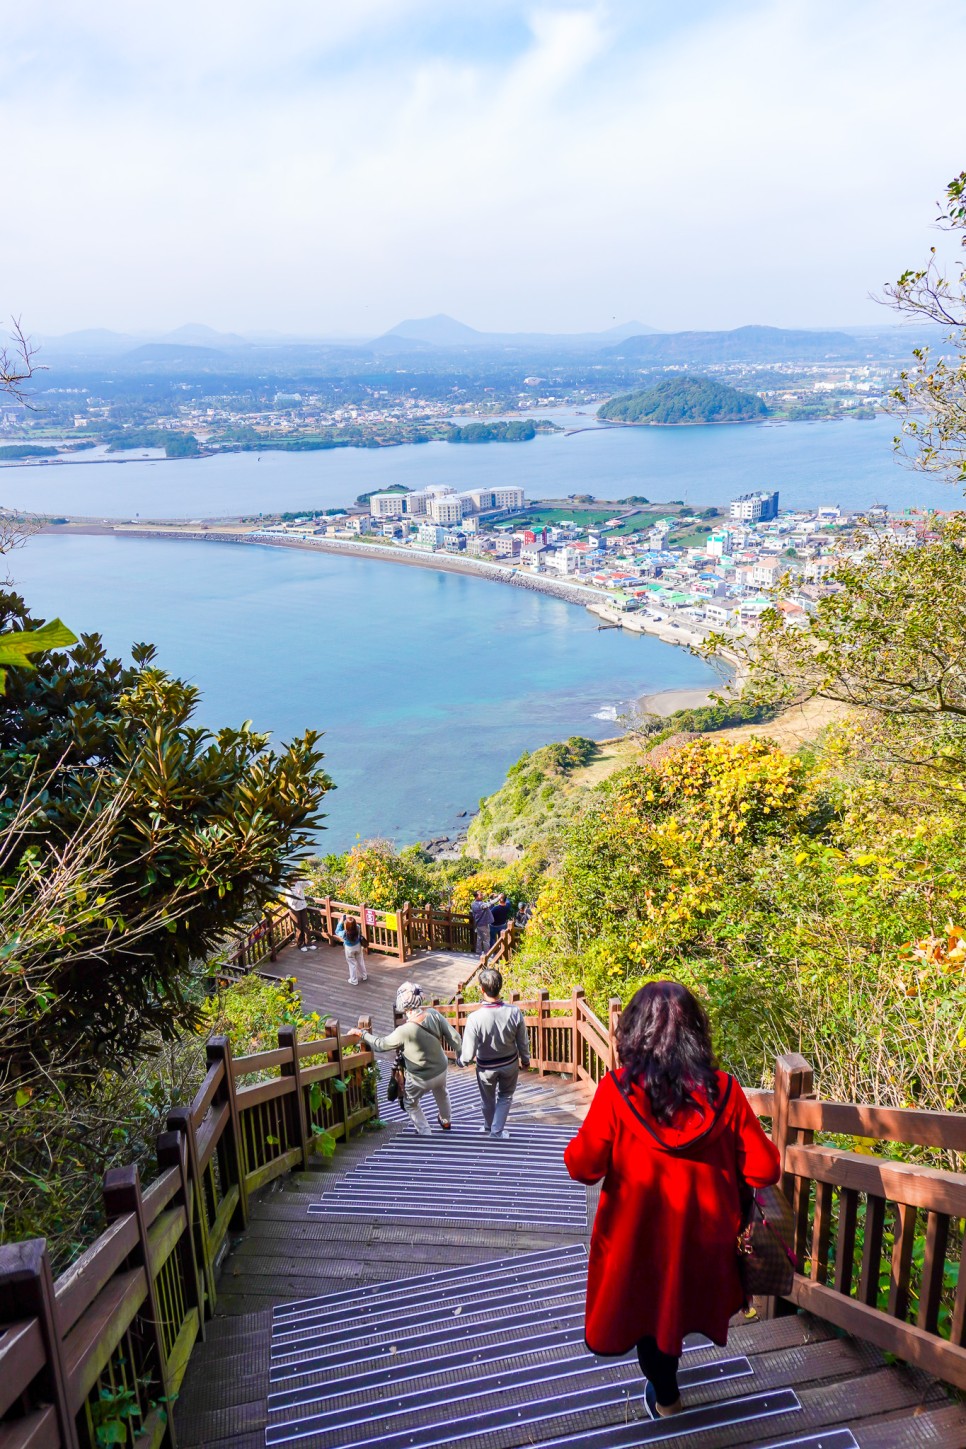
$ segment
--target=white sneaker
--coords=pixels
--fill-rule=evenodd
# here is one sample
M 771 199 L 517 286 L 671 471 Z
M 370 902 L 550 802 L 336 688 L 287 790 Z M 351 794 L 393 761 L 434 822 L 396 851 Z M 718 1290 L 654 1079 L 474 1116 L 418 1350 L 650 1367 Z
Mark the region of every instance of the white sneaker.
M 490 1129 L 486 1125 L 482 1125 L 478 1130 L 480 1134 L 490 1135 L 489 1134 Z
M 317 945 L 313 943 L 310 943 L 307 949 L 313 951 L 317 950 Z
M 365 982 L 369 979 L 367 974 L 365 973 L 361 976 L 361 981 Z
M 491 1134 L 495 1137 L 504 1140 L 509 1140 L 510 1135 L 508 1130 L 505 1129 L 501 1132 Z
M 302 946 L 298 948 L 301 953 L 305 953 L 306 952 L 308 948 L 306 946 Z

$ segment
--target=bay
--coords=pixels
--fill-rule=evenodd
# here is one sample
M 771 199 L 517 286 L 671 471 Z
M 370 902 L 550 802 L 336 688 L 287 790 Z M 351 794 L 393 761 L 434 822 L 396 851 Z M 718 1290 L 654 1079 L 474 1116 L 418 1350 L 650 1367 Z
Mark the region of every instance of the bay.
M 681 428 L 588 429 L 579 433 L 539 435 L 530 442 L 454 445 L 443 442 L 378 449 L 343 449 L 310 453 L 221 454 L 199 459 L 83 462 L 0 466 L 0 505 L 39 512 L 109 518 L 192 518 L 333 507 L 353 502 L 358 495 L 400 483 L 413 488 L 447 483 L 459 489 L 505 484 L 520 486 L 533 500 L 587 492 L 605 500 L 640 494 L 658 502 L 680 499 L 697 506 L 720 504 L 745 491 L 779 488 L 783 507 L 805 507 L 831 503 L 859 509 L 880 501 L 894 508 L 919 507 L 953 508 L 962 502 L 957 491 L 900 465 L 892 451 L 896 420 L 881 415 L 874 420 Z M 581 425 L 593 420 L 567 415 L 566 422 Z
M 326 766 L 339 788 L 329 796 L 321 850 L 345 849 L 358 838 L 389 837 L 400 843 L 459 831 L 459 814 L 500 785 L 508 767 L 525 750 L 577 733 L 597 739 L 615 734 L 614 712 L 641 695 L 669 688 L 707 687 L 718 679 L 711 667 L 681 649 L 619 630 L 597 631 L 597 620 L 580 607 L 500 583 L 366 559 L 278 549 L 106 536 L 39 536 L 5 562 L 36 616 L 62 617 L 77 632 L 101 631 L 110 649 L 126 656 L 133 641 L 155 642 L 160 665 L 201 688 L 200 722 L 214 727 L 250 718 L 281 743 L 308 727 L 325 731 Z

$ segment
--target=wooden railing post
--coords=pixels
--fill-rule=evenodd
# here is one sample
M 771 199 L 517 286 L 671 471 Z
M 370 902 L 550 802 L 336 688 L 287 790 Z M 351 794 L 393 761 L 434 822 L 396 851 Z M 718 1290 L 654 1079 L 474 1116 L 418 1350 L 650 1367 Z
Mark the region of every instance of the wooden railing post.
M 37 1318 L 44 1347 L 44 1366 L 32 1385 L 31 1399 L 54 1407 L 61 1449 L 80 1449 L 74 1418 L 70 1412 L 67 1378 L 61 1338 L 58 1326 L 52 1276 L 45 1239 L 31 1239 L 0 1246 L 0 1330 L 24 1320 Z
M 397 925 L 399 952 L 399 960 L 404 964 L 409 955 L 408 942 L 408 921 L 409 903 L 405 902 L 397 912 Z
M 541 989 L 537 992 L 536 1003 L 537 1026 L 536 1031 L 536 1062 L 541 1078 L 547 1075 L 547 1054 L 546 1045 L 547 1025 L 549 1018 L 549 990 Z
M 269 911 L 265 917 L 269 942 L 270 959 L 273 963 L 277 961 L 277 949 L 274 925 L 274 919 Z
M 334 929 L 331 897 L 327 895 L 324 902 L 325 916 L 325 928 L 327 940 L 327 944 L 332 945 L 334 938 Z
M 156 1145 L 158 1165 L 161 1174 L 173 1166 L 178 1169 L 181 1187 L 175 1200 L 185 1210 L 186 1230 L 182 1235 L 178 1248 L 185 1288 L 186 1307 L 198 1309 L 198 1336 L 203 1340 L 205 1336 L 205 1298 L 203 1284 L 199 1273 L 192 1229 L 191 1187 L 189 1182 L 186 1143 L 181 1133 L 171 1131 L 159 1134 Z
M 609 1052 L 608 1067 L 611 1072 L 615 1072 L 619 1065 L 619 1060 L 617 1046 L 617 1027 L 621 1014 L 622 1004 L 619 998 L 613 997 L 609 999 L 608 1014 L 608 1036 Z
M 345 1090 L 334 1089 L 339 1100 L 344 1129 L 343 1140 L 348 1142 L 350 1134 L 348 1088 L 345 1078 L 345 1071 L 341 1032 L 338 1021 L 327 1023 L 328 1029 L 334 1032 L 336 1043 L 336 1059 L 338 1067 L 338 1076 L 341 1080 Z
M 218 1144 L 219 1165 L 226 1179 L 223 1183 L 223 1188 L 228 1184 L 238 1184 L 238 1206 L 232 1217 L 231 1226 L 236 1231 L 244 1230 L 248 1222 L 248 1199 L 246 1183 L 247 1167 L 235 1085 L 230 1041 L 227 1036 L 218 1036 L 210 1038 L 206 1048 L 206 1058 L 209 1068 L 219 1062 L 224 1064 L 224 1076 L 214 1100 L 218 1104 L 228 1102 L 230 1121 Z
M 152 1269 L 150 1248 L 142 1201 L 138 1171 L 134 1164 L 111 1169 L 105 1174 L 103 1190 L 105 1211 L 108 1224 L 130 1213 L 136 1218 L 138 1242 L 128 1260 L 128 1267 L 141 1267 L 146 1279 L 146 1297 L 137 1315 L 139 1333 L 146 1352 L 146 1363 L 140 1366 L 139 1378 L 143 1376 L 145 1367 L 160 1389 L 160 1394 L 150 1396 L 164 1398 L 166 1421 L 165 1433 L 161 1443 L 176 1449 L 177 1442 L 170 1404 L 171 1396 L 167 1373 L 166 1358 L 155 1282 Z
M 192 1227 L 205 1294 L 205 1312 L 208 1317 L 212 1317 L 217 1297 L 213 1256 L 211 1249 L 203 1176 L 199 1168 L 196 1135 L 192 1124 L 190 1107 L 177 1107 L 169 1112 L 166 1125 L 169 1132 L 176 1133 L 184 1138 L 188 1179 L 191 1187 Z
M 280 1077 L 293 1079 L 293 1092 L 289 1107 L 289 1146 L 299 1146 L 301 1150 L 303 1170 L 309 1167 L 309 1129 L 307 1123 L 298 1054 L 297 1030 L 293 1025 L 279 1027 L 277 1035 L 279 1048 L 291 1052 L 291 1061 L 280 1064 Z
M 803 1133 L 789 1125 L 789 1105 L 792 1100 L 813 1095 L 813 1071 L 806 1059 L 798 1053 L 785 1053 L 776 1060 L 774 1091 L 774 1112 L 772 1120 L 772 1139 L 779 1152 L 783 1175 L 781 1181 L 782 1189 L 791 1202 L 795 1221 L 795 1236 L 794 1251 L 800 1270 L 804 1255 L 807 1235 L 809 1198 L 808 1184 L 785 1171 L 786 1150 L 791 1142 L 803 1139 Z M 760 1318 L 771 1318 L 781 1311 L 782 1300 L 766 1296 L 757 1303 Z
M 582 1059 L 582 1049 L 579 1028 L 579 1016 L 585 995 L 584 989 L 578 987 L 573 989 L 572 996 L 572 1058 L 574 1081 L 580 1080 L 580 1066 Z

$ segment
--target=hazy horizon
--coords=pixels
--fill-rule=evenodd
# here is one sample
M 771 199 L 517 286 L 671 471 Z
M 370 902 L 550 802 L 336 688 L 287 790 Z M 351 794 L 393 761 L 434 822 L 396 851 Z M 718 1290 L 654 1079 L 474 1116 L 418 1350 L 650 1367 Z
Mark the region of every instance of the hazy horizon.
M 5 208 L 0 315 L 18 315 L 30 333 L 52 336 L 99 327 L 143 337 L 199 322 L 218 331 L 371 340 L 406 319 L 443 313 L 483 332 L 601 332 L 633 318 L 658 331 L 722 330 L 752 323 L 793 328 L 888 326 L 894 319 L 868 296 L 928 253 L 937 197 L 965 161 L 958 138 L 935 116 L 935 53 L 958 54 L 966 41 L 966 9 L 952 0 L 923 0 L 913 17 L 900 0 L 857 0 L 847 8 L 821 0 L 700 0 L 686 11 L 652 0 L 494 1 L 479 14 L 433 0 L 362 0 L 340 9 L 284 0 L 269 13 L 252 1 L 171 4 L 150 14 L 112 0 L 82 10 L 62 0 L 39 0 L 6 17 L 0 83 L 9 114 L 19 118 L 0 163 Z

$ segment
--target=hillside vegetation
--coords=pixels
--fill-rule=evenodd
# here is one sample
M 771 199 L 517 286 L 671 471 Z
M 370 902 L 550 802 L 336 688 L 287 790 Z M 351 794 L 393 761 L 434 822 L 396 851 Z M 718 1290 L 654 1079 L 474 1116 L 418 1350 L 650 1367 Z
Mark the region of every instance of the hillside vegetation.
M 735 389 L 705 377 L 681 376 L 665 378 L 650 388 L 613 398 L 598 409 L 598 417 L 619 422 L 660 426 L 688 425 L 756 421 L 768 416 L 768 409 L 759 397 Z

